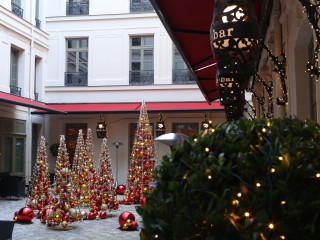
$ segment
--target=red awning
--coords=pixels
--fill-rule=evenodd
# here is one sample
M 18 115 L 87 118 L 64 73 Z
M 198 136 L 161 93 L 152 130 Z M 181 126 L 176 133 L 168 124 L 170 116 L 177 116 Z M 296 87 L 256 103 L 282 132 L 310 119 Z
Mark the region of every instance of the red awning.
M 204 96 L 209 103 L 219 98 L 216 85 L 216 62 L 212 53 L 210 41 L 210 29 L 214 7 L 214 0 L 189 1 L 183 0 L 150 0 L 154 8 L 176 46 L 179 50 L 189 68 L 194 75 L 198 84 L 198 85 Z M 260 13 L 261 0 L 253 0 L 257 14 Z
M 52 108 L 58 111 L 64 112 L 68 114 L 77 114 L 100 113 L 131 113 L 139 112 L 141 107 L 141 103 L 63 103 L 59 104 L 47 104 Z M 206 102 L 146 102 L 146 107 L 148 112 L 171 112 L 206 111 L 223 111 L 223 106 L 218 102 L 214 102 L 210 104 Z M 47 114 L 51 112 L 37 110 L 32 113 L 34 114 Z
M 57 113 L 65 113 L 65 112 L 52 108 L 45 103 L 30 99 L 18 96 L 3 92 L 0 92 L 0 102 L 4 102 L 6 103 L 18 105 L 28 107 L 35 109 L 43 110 L 48 112 Z

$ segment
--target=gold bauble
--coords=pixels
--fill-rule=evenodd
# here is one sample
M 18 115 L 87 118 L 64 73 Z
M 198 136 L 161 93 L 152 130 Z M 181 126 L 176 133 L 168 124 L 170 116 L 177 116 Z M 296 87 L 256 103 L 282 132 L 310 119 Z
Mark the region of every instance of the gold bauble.
M 76 209 L 72 208 L 70 208 L 69 213 L 70 217 L 74 219 L 77 217 L 77 213 Z
M 44 195 L 41 195 L 41 200 L 44 201 L 47 199 L 46 195 L 42 194 Z
M 82 218 L 86 218 L 87 216 L 87 215 L 86 211 L 81 211 L 81 216 Z
M 90 203 L 90 199 L 89 195 L 85 195 L 84 200 L 84 202 L 88 203 L 89 201 Z
M 130 227 L 127 225 L 127 223 L 125 223 L 124 225 L 123 223 L 122 229 L 126 230 L 127 229 Z
M 85 184 L 82 184 L 81 187 L 84 191 L 85 190 L 89 187 Z
M 65 204 L 64 209 L 67 211 L 69 211 L 71 207 L 70 206 L 69 204 Z
M 66 176 L 68 174 L 69 170 L 68 168 L 62 168 L 61 170 L 61 174 L 64 176 Z
M 54 218 L 55 218 L 55 221 L 60 221 L 60 215 L 58 214 L 56 214 Z
M 127 219 L 126 224 L 129 226 L 133 225 L 132 224 L 132 220 L 131 219 Z
M 30 203 L 30 204 L 32 207 L 36 207 L 38 203 L 39 202 L 35 199 L 33 199 Z
M 46 216 L 47 220 L 52 220 L 54 217 L 54 212 L 51 211 L 47 213 Z
M 108 209 L 108 205 L 106 204 L 102 204 L 101 206 L 101 210 L 107 210 Z
M 66 221 L 62 221 L 61 226 L 63 228 L 69 227 L 68 226 L 68 222 Z

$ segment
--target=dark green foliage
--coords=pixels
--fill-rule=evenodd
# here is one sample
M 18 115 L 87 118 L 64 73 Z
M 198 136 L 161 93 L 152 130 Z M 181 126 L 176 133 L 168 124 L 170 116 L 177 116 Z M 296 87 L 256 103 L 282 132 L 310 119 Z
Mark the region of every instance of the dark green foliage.
M 215 132 L 191 137 L 182 144 L 174 148 L 171 156 L 165 156 L 159 169 L 154 174 L 158 185 L 147 195 L 147 202 L 143 208 L 137 206 L 137 210 L 143 220 L 142 239 L 182 240 L 187 239 L 216 240 L 266 240 L 284 239 L 311 240 L 319 239 L 320 233 L 320 177 L 316 177 L 320 170 L 320 140 L 319 125 L 310 121 L 304 122 L 294 118 L 285 118 L 268 121 L 264 120 L 241 120 L 233 122 L 229 122 L 215 126 Z M 274 223 L 274 229 L 269 228 L 270 223 Z M 250 216 L 246 217 L 244 212 L 249 212 Z M 240 198 L 237 193 L 243 194 Z

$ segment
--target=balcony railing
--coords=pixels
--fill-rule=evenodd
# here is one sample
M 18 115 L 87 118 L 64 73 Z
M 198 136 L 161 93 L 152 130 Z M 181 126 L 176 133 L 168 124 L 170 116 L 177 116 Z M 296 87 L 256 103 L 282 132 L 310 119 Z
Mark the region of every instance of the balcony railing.
M 67 2 L 66 5 L 66 15 L 88 15 L 89 13 L 89 3 L 71 3 Z
M 38 101 L 39 99 L 39 93 L 36 93 L 35 91 L 34 96 L 34 100 Z
M 79 72 L 65 72 L 65 86 L 87 86 L 88 84 L 87 73 Z
M 174 69 L 173 72 L 172 77 L 173 75 L 173 81 L 172 79 L 173 84 L 194 84 L 195 82 L 195 80 L 189 69 Z
M 130 12 L 133 13 L 153 12 L 154 12 L 153 6 L 152 5 L 149 0 L 131 0 L 130 3 Z
M 37 18 L 35 18 L 35 21 L 36 25 L 35 26 L 40 29 L 41 27 L 41 21 Z
M 19 87 L 15 87 L 17 86 L 10 85 L 10 93 L 17 96 L 21 96 L 21 88 Z
M 144 70 L 142 71 L 130 71 L 129 74 L 129 84 L 132 85 L 150 85 L 154 84 L 154 71 L 152 70 Z
M 23 18 L 23 12 L 24 10 L 20 7 L 17 5 L 13 3 L 11 3 L 12 11 L 14 14 L 21 18 Z

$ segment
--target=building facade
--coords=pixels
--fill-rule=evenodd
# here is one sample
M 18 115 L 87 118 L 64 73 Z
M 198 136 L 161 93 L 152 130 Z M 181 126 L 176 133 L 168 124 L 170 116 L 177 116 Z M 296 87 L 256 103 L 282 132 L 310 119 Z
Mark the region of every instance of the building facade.
M 68 151 L 72 160 L 78 129 L 92 129 L 94 133 L 101 116 L 106 120 L 108 129 L 108 140 L 113 169 L 119 173 L 118 183 L 125 183 L 135 127 L 138 121 L 141 104 L 145 101 L 153 133 L 156 137 L 155 126 L 161 112 L 167 132 L 181 131 L 189 135 L 200 130 L 201 122 L 205 119 L 205 115 L 215 123 L 224 122 L 223 108 L 219 104 L 215 105 L 207 104 L 194 79 L 158 18 L 149 1 L 75 1 L 39 1 L 32 3 L 35 9 L 41 8 L 40 14 L 41 28 L 36 27 L 36 10 L 30 10 L 29 18 L 17 18 L 10 7 L 13 2 L 9 1 L 3 8 L 12 18 L 8 22 L 20 20 L 32 27 L 34 32 L 40 32 L 46 36 L 45 47 L 43 55 L 37 54 L 24 69 L 18 69 L 27 75 L 23 80 L 30 91 L 20 96 L 44 102 L 50 106 L 64 107 L 67 114 L 49 112 L 42 109 L 23 107 L 11 104 L 7 107 L 22 108 L 26 113 L 25 119 L 17 118 L 26 121 L 25 140 L 22 160 L 24 169 L 20 172 L 14 172 L 3 166 L 1 171 L 9 171 L 13 174 L 31 176 L 32 166 L 36 158 L 36 148 L 32 146 L 30 139 L 37 143 L 41 135 L 45 136 L 48 148 L 59 141 L 60 135 L 66 135 Z M 160 162 L 164 154 L 170 153 L 170 147 L 155 141 L 157 158 Z M 95 157 L 99 158 L 102 140 L 94 135 Z M 104 103 L 112 104 L 113 108 L 83 109 L 87 105 L 97 106 Z M 55 159 L 48 150 L 49 171 L 54 173 Z M 119 109 L 121 104 L 125 104 L 136 103 L 135 108 Z M 27 13 L 26 4 L 30 2 L 21 0 L 18 5 Z M 9 74 L 6 78 L 8 82 L 2 84 L 8 88 L 1 88 L 4 92 L 9 93 Z M 14 158 L 6 156 L 5 164 L 12 164 Z M 115 141 L 123 143 L 116 153 Z M 8 56 L 2 61 L 10 62 L 15 56 Z M 162 106 L 148 109 L 149 103 Z M 17 114 L 16 110 L 12 108 L 12 115 Z M 0 149 L 7 148 L 4 142 Z M 193 106 L 185 108 L 190 102 Z M 38 93 L 37 98 L 33 97 L 34 93 Z M 75 108 L 82 109 L 75 112 Z M 170 107 L 174 103 L 175 108 Z
M 107 135 L 114 173 L 118 172 L 118 183 L 125 183 L 134 132 L 139 116 L 139 111 L 142 102 L 146 102 L 149 119 L 154 132 L 154 127 L 161 113 L 166 126 L 166 132 L 181 131 L 188 134 L 199 131 L 206 114 L 213 123 L 225 122 L 225 114 L 220 104 L 202 105 L 206 100 L 186 63 L 148 0 L 119 0 L 115 1 L 85 0 L 62 0 L 56 1 L 28 0 L 3 0 L 0 6 L 0 71 L 2 75 L 0 82 L 0 91 L 3 95 L 0 102 L 0 172 L 7 171 L 14 175 L 30 177 L 40 137 L 45 136 L 48 148 L 59 141 L 60 135 L 66 135 L 68 149 L 71 158 L 79 129 L 92 129 L 94 133 L 101 116 L 107 123 L 108 133 Z M 272 89 L 271 100 L 265 87 L 258 82 L 253 86 L 255 93 L 251 99 L 257 118 L 292 116 L 319 121 L 319 87 L 315 78 L 306 73 L 306 63 L 314 58 L 315 35 L 299 1 L 274 0 L 265 43 L 276 57 L 283 51 L 286 56 L 286 67 L 285 86 L 280 80 L 279 74 L 273 70 L 273 63 L 266 52 L 262 52 L 259 68 L 259 73 Z M 170 153 L 170 147 L 155 141 L 158 162 L 166 154 Z M 95 157 L 99 158 L 102 140 L 94 135 Z M 55 159 L 48 151 L 49 170 L 54 173 Z M 279 105 L 275 102 L 277 97 L 281 99 L 287 97 L 286 104 Z M 117 142 L 124 143 L 118 148 L 112 144 Z M 9 101 L 6 94 L 17 97 Z M 189 103 L 195 103 L 190 107 L 185 107 Z M 130 104 L 137 104 L 133 109 Z

